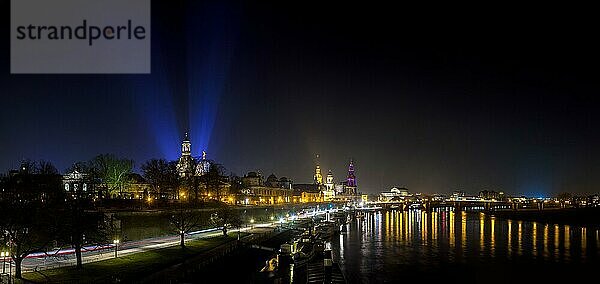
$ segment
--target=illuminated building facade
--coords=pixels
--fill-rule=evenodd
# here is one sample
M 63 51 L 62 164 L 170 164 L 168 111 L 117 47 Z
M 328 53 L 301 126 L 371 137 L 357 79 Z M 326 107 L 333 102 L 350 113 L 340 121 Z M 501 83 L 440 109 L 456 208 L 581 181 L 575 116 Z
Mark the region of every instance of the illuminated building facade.
M 88 198 L 92 199 L 98 197 L 96 192 L 95 187 L 91 179 L 88 174 L 82 173 L 77 170 L 74 170 L 70 173 L 62 176 L 63 189 L 65 190 L 66 197 L 75 199 L 80 198 Z
M 321 171 L 320 165 L 317 164 L 315 170 L 314 179 L 314 183 L 318 185 L 323 185 L 323 177 Z
M 202 157 L 201 159 L 196 166 L 195 172 L 195 176 L 202 176 L 207 173 L 209 172 L 210 168 L 210 160 L 209 162 L 206 158 L 206 152 L 204 151 L 202 151 Z
M 207 155 L 205 151 L 202 152 L 202 157 L 194 159 L 191 152 L 191 142 L 187 133 L 186 133 L 181 145 L 181 156 L 178 160 L 176 168 L 180 178 L 184 179 L 183 183 L 174 195 L 173 199 L 185 198 L 186 195 L 192 198 L 191 193 L 194 194 L 193 198 L 215 199 L 226 202 L 229 200 L 228 193 L 231 186 L 228 181 L 228 178 L 224 176 L 219 176 L 223 173 L 215 173 L 215 175 L 208 175 L 211 168 L 211 161 L 206 158 Z
M 312 184 L 294 184 L 293 186 L 294 192 L 295 202 L 302 203 L 307 203 L 324 202 L 324 185 Z
M 259 173 L 255 172 L 249 172 L 243 177 L 242 178 L 242 185 L 245 187 L 259 186 L 263 185 L 263 179 L 261 175 Z
M 334 178 L 332 173 L 330 169 L 328 172 L 327 178 L 326 176 L 326 181 L 325 185 L 327 190 L 334 190 Z
M 61 175 L 52 173 L 46 174 L 34 173 L 24 164 L 22 164 L 19 170 L 11 170 L 7 176 L 0 176 L 0 201 L 4 200 L 17 201 L 31 201 L 36 200 L 45 201 L 51 199 L 63 198 L 63 192 L 61 192 Z
M 194 170 L 194 163 L 193 159 L 191 155 L 191 143 L 188 136 L 188 134 L 186 131 L 184 139 L 182 142 L 181 152 L 181 156 L 178 161 L 177 166 L 177 170 L 180 177 L 184 178 L 193 176 Z
M 252 205 L 269 205 L 287 203 L 293 202 L 293 191 L 291 187 L 291 181 L 287 178 L 283 177 L 279 179 L 272 173 L 265 181 L 259 173 L 255 172 L 249 172 L 241 179 L 243 188 L 240 194 L 235 199 L 237 204 Z
M 379 196 L 379 201 L 387 202 L 390 201 L 397 201 L 404 200 L 409 197 L 413 195 L 409 193 L 409 192 L 407 188 L 401 187 L 393 187 L 390 191 L 386 192 L 381 192 Z
M 323 191 L 323 197 L 325 202 L 332 201 L 335 195 L 334 184 L 334 179 L 331 170 L 329 170 L 326 179 L 325 188 Z
M 149 197 L 159 197 L 158 193 L 153 191 L 152 187 L 141 175 L 134 173 L 130 173 L 128 179 L 130 182 L 123 189 L 120 193 L 120 197 L 126 199 L 145 199 Z
M 357 185 L 353 160 L 351 160 L 348 169 L 348 176 L 346 180 L 346 182 L 345 193 L 351 195 L 356 195 L 357 193 Z

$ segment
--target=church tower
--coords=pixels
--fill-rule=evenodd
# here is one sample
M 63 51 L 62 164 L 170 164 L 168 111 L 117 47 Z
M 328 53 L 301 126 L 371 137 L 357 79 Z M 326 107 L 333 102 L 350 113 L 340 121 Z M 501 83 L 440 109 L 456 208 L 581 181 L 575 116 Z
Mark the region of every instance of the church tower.
M 191 155 L 191 143 L 188 136 L 187 131 L 184 138 L 182 142 L 181 151 L 181 156 L 178 161 L 177 168 L 178 174 L 179 172 L 180 177 L 188 177 L 192 175 L 194 170 L 194 163 L 193 159 Z
M 322 191 L 324 200 L 326 202 L 332 201 L 333 200 L 335 195 L 333 179 L 333 175 L 331 171 L 332 170 L 329 170 L 326 178 L 325 189 Z
M 188 134 L 186 131 L 184 139 L 182 142 L 182 149 L 181 147 L 182 156 L 191 156 L 191 143 L 188 136 Z
M 357 192 L 357 186 L 353 161 L 354 160 L 351 160 L 349 165 L 348 172 L 348 176 L 346 182 L 346 193 L 349 194 L 355 195 Z
M 323 178 L 321 173 L 321 169 L 319 165 L 317 163 L 315 170 L 314 179 L 314 183 L 318 185 L 323 185 Z
M 323 177 L 321 171 L 321 170 L 318 159 L 319 159 L 319 155 L 317 153 L 316 158 L 316 165 L 314 177 L 313 182 L 317 185 L 323 185 Z
M 333 175 L 331 171 L 332 170 L 329 170 L 327 175 L 326 180 L 325 187 L 326 185 L 327 190 L 333 190 L 334 188 L 334 180 Z

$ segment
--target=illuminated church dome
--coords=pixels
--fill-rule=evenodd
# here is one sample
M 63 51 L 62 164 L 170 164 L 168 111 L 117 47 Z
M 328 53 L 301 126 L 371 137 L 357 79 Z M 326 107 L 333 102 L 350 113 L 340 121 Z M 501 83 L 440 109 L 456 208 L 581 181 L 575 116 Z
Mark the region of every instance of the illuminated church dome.
M 202 153 L 202 158 L 198 163 L 196 166 L 195 173 L 196 176 L 201 176 L 209 172 L 210 168 L 210 161 L 206 159 L 206 153 L 204 150 Z

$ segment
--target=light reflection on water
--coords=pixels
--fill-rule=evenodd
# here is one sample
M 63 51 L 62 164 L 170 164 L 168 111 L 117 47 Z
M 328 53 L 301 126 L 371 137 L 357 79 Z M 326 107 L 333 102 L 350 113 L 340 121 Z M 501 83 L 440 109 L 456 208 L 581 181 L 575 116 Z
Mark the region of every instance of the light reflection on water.
M 450 264 L 480 264 L 518 261 L 533 264 L 547 263 L 564 264 L 570 263 L 581 264 L 597 262 L 600 255 L 599 229 L 565 225 L 548 224 L 524 221 L 506 220 L 482 213 L 443 211 L 426 212 L 418 210 L 400 211 L 368 212 L 364 217 L 349 221 L 348 232 L 339 236 L 334 243 L 335 256 L 345 274 L 356 282 L 394 282 L 405 267 L 430 267 L 438 267 Z

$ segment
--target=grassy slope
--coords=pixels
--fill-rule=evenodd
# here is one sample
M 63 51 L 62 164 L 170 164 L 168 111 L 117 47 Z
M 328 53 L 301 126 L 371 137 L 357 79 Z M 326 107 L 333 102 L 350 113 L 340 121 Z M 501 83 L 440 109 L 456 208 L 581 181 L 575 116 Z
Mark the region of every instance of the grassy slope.
M 24 279 L 34 282 L 41 283 L 47 282 L 58 283 L 88 283 L 111 282 L 115 279 L 119 279 L 123 282 L 130 280 L 143 278 L 149 274 L 168 267 L 175 264 L 188 257 L 200 254 L 220 245 L 237 239 L 237 233 L 233 233 L 228 237 L 221 236 L 208 239 L 195 240 L 187 243 L 185 251 L 178 247 L 174 247 L 148 251 L 93 263 L 84 264 L 84 270 L 78 271 L 73 267 L 69 267 L 26 273 L 24 275 Z

